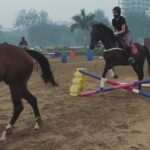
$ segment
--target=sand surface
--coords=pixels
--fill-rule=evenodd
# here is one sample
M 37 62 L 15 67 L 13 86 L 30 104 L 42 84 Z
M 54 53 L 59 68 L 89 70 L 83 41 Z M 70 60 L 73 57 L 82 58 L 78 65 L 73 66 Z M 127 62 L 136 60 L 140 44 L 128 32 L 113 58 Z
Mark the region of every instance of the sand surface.
M 30 90 L 37 98 L 43 122 L 43 128 L 36 132 L 33 129 L 35 122 L 33 112 L 30 106 L 24 100 L 24 110 L 16 123 L 13 134 L 9 136 L 5 144 L 0 144 L 0 150 L 150 150 L 150 99 L 132 93 L 124 90 L 120 90 L 102 94 L 98 94 L 87 97 L 73 97 L 69 96 L 69 91 L 76 68 L 86 68 L 90 71 L 100 74 L 102 73 L 104 63 L 102 59 L 95 58 L 94 61 L 87 61 L 85 57 L 78 57 L 74 58 L 69 58 L 68 63 L 64 64 L 60 63 L 60 59 L 54 58 L 49 60 L 56 79 L 59 83 L 59 87 L 53 87 L 50 85 L 45 85 L 40 76 L 40 71 L 34 71 L 28 83 L 28 86 Z M 10 118 L 13 110 L 10 98 L 9 88 L 4 83 L 0 83 L 0 132 L 1 134 Z M 116 72 L 120 78 L 116 81 L 132 81 L 136 79 L 136 75 L 130 67 L 124 67 L 120 66 L 115 68 Z M 87 78 L 87 86 L 98 86 L 100 82 Z M 146 65 L 145 67 L 145 73 L 146 71 Z

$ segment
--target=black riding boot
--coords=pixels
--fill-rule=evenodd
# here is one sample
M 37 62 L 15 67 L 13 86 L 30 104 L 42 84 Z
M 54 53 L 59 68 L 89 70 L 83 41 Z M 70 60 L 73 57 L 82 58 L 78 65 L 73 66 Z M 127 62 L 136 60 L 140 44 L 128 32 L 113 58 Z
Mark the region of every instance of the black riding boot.
M 134 64 L 135 62 L 134 56 L 133 56 L 132 52 L 131 47 L 128 48 L 129 54 L 129 59 L 128 60 L 129 64 Z
M 133 56 L 130 56 L 128 60 L 130 64 L 134 64 L 135 62 L 135 60 Z

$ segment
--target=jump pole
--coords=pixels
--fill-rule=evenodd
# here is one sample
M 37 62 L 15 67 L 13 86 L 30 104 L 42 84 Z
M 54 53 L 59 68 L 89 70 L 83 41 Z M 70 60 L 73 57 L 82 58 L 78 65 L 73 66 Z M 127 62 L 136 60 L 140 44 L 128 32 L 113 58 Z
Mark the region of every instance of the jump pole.
M 102 93 L 115 90 L 123 88 L 124 89 L 129 90 L 127 91 L 132 91 L 134 93 L 139 94 L 146 97 L 150 97 L 150 93 L 148 93 L 142 90 L 134 89 L 133 86 L 136 86 L 143 83 L 149 83 L 150 81 L 150 79 L 143 80 L 139 81 L 136 81 L 128 83 L 123 83 L 117 82 L 113 80 L 105 79 L 106 82 L 112 85 L 113 85 L 113 87 L 105 89 L 102 90 L 102 92 L 99 88 L 97 89 L 92 90 L 81 93 L 79 96 L 86 96 L 91 95 L 97 93 Z M 101 80 L 101 77 L 94 73 L 91 73 L 87 71 L 83 70 L 79 70 L 79 72 L 85 75 L 89 76 L 98 80 Z

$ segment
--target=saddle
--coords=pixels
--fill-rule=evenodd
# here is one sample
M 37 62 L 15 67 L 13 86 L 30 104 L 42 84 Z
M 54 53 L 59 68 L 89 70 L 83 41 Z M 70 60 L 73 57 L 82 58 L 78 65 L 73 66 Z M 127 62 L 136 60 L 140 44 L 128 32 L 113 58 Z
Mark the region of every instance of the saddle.
M 129 55 L 135 56 L 138 52 L 138 49 L 136 45 L 137 44 L 131 43 L 129 47 L 128 44 L 126 44 L 125 40 L 120 37 L 117 38 L 118 43 L 117 43 L 119 48 L 121 48 L 128 51 Z
M 131 52 L 133 56 L 137 54 L 138 51 L 137 47 L 133 42 L 131 45 Z

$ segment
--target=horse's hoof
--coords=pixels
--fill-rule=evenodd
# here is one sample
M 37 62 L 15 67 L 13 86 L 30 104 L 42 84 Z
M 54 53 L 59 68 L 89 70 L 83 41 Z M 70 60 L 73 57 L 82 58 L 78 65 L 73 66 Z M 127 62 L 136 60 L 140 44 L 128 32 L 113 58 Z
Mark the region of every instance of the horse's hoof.
M 13 132 L 12 127 L 11 129 L 7 129 L 6 136 L 8 136 L 12 134 Z
M 36 118 L 36 123 L 34 129 L 35 131 L 39 130 L 42 126 L 42 120 L 39 116 L 39 118 Z
M 38 131 L 40 128 L 40 126 L 36 124 L 34 128 L 33 129 L 34 131 Z
M 2 135 L 0 139 L 0 143 L 2 143 L 6 142 L 6 135 Z
M 102 92 L 104 91 L 104 88 L 101 88 L 101 86 L 99 91 Z
M 1 138 L 0 139 L 0 143 L 3 143 L 3 145 L 6 141 L 6 137 L 5 139 Z
M 59 84 L 57 83 L 53 83 L 53 86 L 59 86 Z
M 115 73 L 114 78 L 118 78 L 118 77 Z
M 33 129 L 34 131 L 38 131 L 38 130 L 42 129 L 42 125 L 39 125 L 36 123 Z
M 0 150 L 4 150 L 5 148 L 6 141 L 0 141 Z
M 36 123 L 33 129 L 35 131 L 37 131 L 42 128 L 42 124 L 40 124 L 36 122 Z

